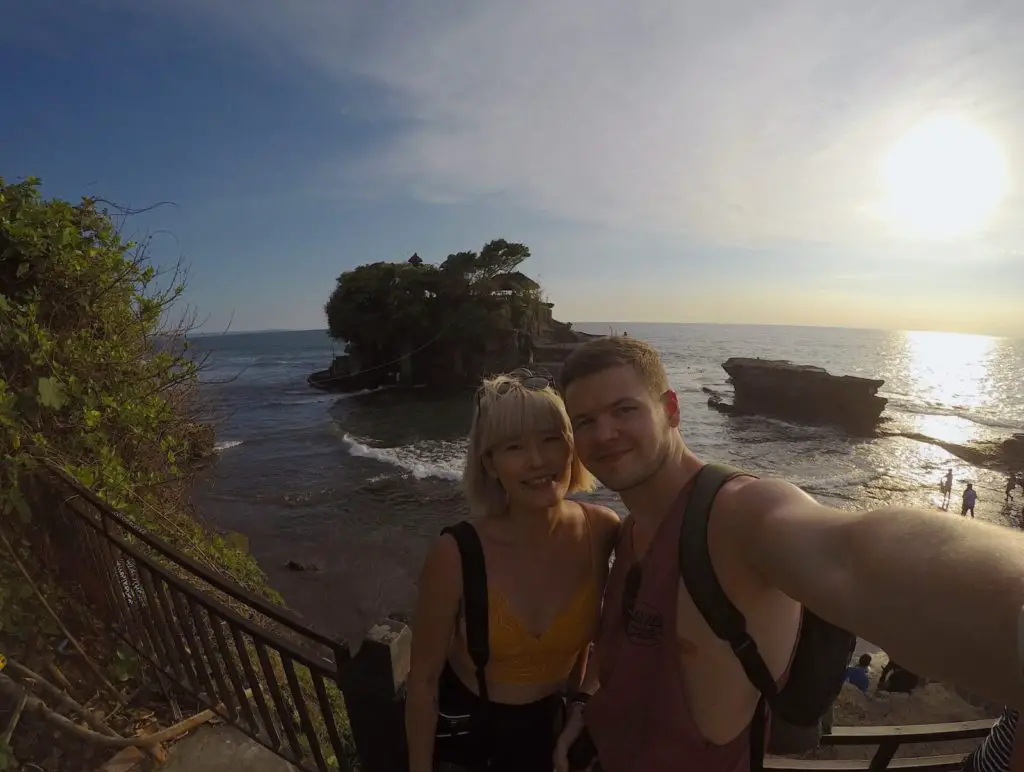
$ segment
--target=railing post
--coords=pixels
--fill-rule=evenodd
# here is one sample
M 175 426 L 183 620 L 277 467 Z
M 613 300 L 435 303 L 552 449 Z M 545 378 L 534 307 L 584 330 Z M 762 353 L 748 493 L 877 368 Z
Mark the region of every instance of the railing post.
M 900 746 L 900 738 L 897 736 L 891 736 L 884 739 L 880 742 L 877 750 L 872 759 L 868 768 L 872 772 L 878 772 L 889 769 L 889 764 L 892 760 Z
M 342 672 L 339 679 L 354 740 L 363 772 L 404 772 L 408 768 L 404 721 L 405 685 L 409 669 L 412 635 L 408 627 L 394 620 L 386 619 L 371 628 L 359 649 Z

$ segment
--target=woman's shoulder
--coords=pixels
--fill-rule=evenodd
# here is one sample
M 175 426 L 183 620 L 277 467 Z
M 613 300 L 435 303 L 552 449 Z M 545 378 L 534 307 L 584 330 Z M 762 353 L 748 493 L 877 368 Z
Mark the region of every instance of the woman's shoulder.
M 602 505 L 589 502 L 576 502 L 581 506 L 591 519 L 591 523 L 599 523 L 610 528 L 617 527 L 621 524 L 621 519 L 617 512 L 609 507 Z
M 598 542 L 603 543 L 614 542 L 617 538 L 623 521 L 616 512 L 607 506 L 586 502 L 577 502 L 585 514 Z
M 436 580 L 461 580 L 461 552 L 455 536 L 450 532 L 444 532 L 435 539 L 428 549 L 424 562 L 422 571 L 424 575 L 430 575 Z

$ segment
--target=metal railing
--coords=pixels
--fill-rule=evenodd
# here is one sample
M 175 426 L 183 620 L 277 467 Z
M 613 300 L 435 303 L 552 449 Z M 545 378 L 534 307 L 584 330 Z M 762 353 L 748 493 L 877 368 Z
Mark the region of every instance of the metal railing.
M 990 732 L 994 720 L 988 719 L 972 721 L 937 724 L 893 726 L 836 727 L 831 735 L 822 736 L 822 746 L 878 746 L 871 760 L 800 760 L 781 757 L 769 757 L 765 759 L 764 769 L 778 772 L 834 772 L 838 770 L 865 770 L 871 772 L 884 770 L 907 769 L 934 772 L 960 770 L 966 754 L 961 753 L 894 759 L 895 754 L 902 744 L 947 742 L 983 738 Z
M 55 470 L 57 490 L 65 489 L 59 511 L 47 514 L 49 534 L 57 549 L 71 550 L 72 579 L 80 586 L 91 611 L 102 615 L 105 622 L 158 672 L 263 745 L 305 770 L 348 770 L 356 762 L 347 733 L 347 721 L 338 680 L 340 669 L 350 660 L 347 644 L 318 632 L 288 610 L 256 596 L 138 527 L 74 480 Z

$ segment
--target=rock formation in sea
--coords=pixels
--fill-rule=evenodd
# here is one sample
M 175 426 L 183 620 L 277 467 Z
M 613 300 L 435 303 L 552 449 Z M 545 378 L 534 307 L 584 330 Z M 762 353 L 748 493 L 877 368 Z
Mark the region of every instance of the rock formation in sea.
M 788 361 L 754 358 L 732 357 L 722 365 L 735 392 L 731 404 L 720 395 L 710 393 L 709 406 L 725 413 L 766 415 L 804 423 L 836 425 L 855 435 L 874 436 L 887 400 L 876 394 L 885 381 L 851 376 L 836 376 L 819 367 L 794 364 Z
M 495 239 L 478 252 L 462 252 L 451 255 L 439 265 L 427 264 L 417 253 L 404 262 L 381 262 L 362 265 L 340 275 L 325 309 L 331 338 L 344 342 L 345 353 L 334 358 L 329 368 L 310 375 L 309 385 L 330 391 L 351 392 L 391 385 L 454 388 L 476 385 L 482 376 L 526 366 L 549 372 L 556 379 L 566 356 L 580 343 L 595 336 L 573 330 L 571 324 L 556 321 L 540 285 L 517 269 L 530 253 L 525 245 Z

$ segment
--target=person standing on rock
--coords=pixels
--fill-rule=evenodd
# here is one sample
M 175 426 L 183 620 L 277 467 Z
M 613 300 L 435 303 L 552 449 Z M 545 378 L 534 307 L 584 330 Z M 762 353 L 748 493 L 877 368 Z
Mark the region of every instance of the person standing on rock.
M 594 482 L 574 451 L 573 433 L 562 402 L 547 378 L 525 370 L 485 380 L 478 390 L 462 484 L 475 519 L 447 528 L 430 550 L 422 570 L 412 623 L 413 641 L 407 688 L 406 719 L 410 772 L 441 770 L 488 770 L 492 772 L 551 772 L 551 759 L 563 708 L 563 693 L 577 690 L 597 628 L 610 553 L 618 535 L 619 517 L 609 508 L 567 500 L 567 494 L 590 489 Z
M 952 487 L 953 487 L 953 470 L 949 468 L 940 486 L 941 491 L 943 494 L 943 509 L 947 509 L 950 503 Z
M 972 519 L 975 516 L 974 511 L 977 498 L 977 494 L 972 483 L 968 483 L 964 491 L 962 498 L 962 504 L 961 515 L 965 516 L 969 513 Z
M 877 643 L 916 671 L 960 685 L 992 700 L 1016 707 L 1024 705 L 1017 627 L 1024 605 L 1024 535 L 988 525 L 941 519 L 922 509 L 890 507 L 872 511 L 846 511 L 824 506 L 790 482 L 744 475 L 730 477 L 706 503 L 706 485 L 699 513 L 707 524 L 705 546 L 681 541 L 690 495 L 701 488 L 701 477 L 709 468 L 687 448 L 680 433 L 680 406 L 655 349 L 634 338 L 607 338 L 585 343 L 569 356 L 560 375 L 580 460 L 605 486 L 618 493 L 630 512 L 620 534 L 604 602 L 601 629 L 582 688 L 592 696 L 572 708 L 554 756 L 556 770 L 599 769 L 608 772 L 739 772 L 758 768 L 770 727 L 752 718 L 763 714 L 764 695 L 786 686 L 807 613 Z M 713 631 L 679 575 L 692 572 L 680 563 L 680 555 L 702 555 L 722 594 L 736 613 L 730 644 Z

